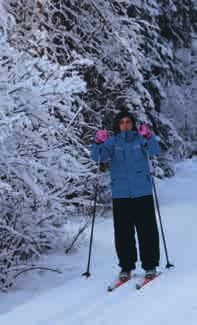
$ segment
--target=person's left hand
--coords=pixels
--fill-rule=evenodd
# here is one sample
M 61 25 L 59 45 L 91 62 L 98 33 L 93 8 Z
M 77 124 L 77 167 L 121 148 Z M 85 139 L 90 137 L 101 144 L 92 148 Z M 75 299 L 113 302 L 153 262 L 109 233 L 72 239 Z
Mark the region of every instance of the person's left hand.
M 153 134 L 151 130 L 149 128 L 146 122 L 144 122 L 144 123 L 140 125 L 138 129 L 138 133 L 143 136 L 147 139 L 151 138 L 152 134 Z

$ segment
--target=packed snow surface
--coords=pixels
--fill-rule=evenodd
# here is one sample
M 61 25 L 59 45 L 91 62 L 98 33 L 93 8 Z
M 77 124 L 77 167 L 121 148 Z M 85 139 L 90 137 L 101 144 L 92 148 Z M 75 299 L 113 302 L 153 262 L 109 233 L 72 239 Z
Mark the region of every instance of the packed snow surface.
M 160 268 L 163 272 L 161 276 L 149 285 L 139 291 L 135 291 L 135 283 L 143 273 L 138 262 L 136 272 L 136 279 L 129 282 L 112 293 L 107 292 L 106 287 L 116 275 L 119 269 L 114 248 L 113 235 L 113 221 L 111 217 L 96 220 L 95 232 L 91 270 L 91 277 L 83 278 L 80 274 L 86 270 L 88 247 L 83 248 L 73 255 L 65 256 L 66 263 L 70 263 L 70 269 L 65 270 L 64 280 L 61 284 L 52 287 L 51 283 L 57 274 L 47 278 L 49 282 L 47 287 L 46 279 L 38 279 L 37 285 L 43 286 L 41 281 L 45 281 L 45 288 L 30 296 L 31 286 L 26 284 L 27 278 L 23 279 L 24 288 L 8 294 L 1 294 L 0 324 L 5 325 L 64 325 L 132 325 L 169 325 L 173 324 L 184 325 L 197 325 L 197 256 L 196 251 L 197 241 L 197 160 L 193 159 L 176 164 L 176 176 L 170 179 L 162 180 L 156 180 L 157 193 L 159 200 L 162 219 L 166 236 L 170 262 L 174 263 L 175 269 L 165 270 L 166 260 L 161 239 L 161 264 Z M 28 283 L 31 283 L 31 275 Z M 23 299 L 26 295 L 28 299 Z

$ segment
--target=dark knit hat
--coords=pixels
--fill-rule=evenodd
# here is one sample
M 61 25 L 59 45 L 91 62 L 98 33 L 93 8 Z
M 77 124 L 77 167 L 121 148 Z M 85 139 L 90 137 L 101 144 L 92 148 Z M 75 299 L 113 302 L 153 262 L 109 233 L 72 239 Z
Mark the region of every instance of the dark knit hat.
M 136 120 L 134 114 L 130 113 L 132 112 L 126 111 L 122 111 L 120 112 L 115 116 L 113 125 L 113 129 L 114 135 L 117 135 L 120 131 L 120 120 L 123 118 L 128 117 L 131 121 L 132 119 L 133 125 L 132 131 L 133 130 L 137 131 Z

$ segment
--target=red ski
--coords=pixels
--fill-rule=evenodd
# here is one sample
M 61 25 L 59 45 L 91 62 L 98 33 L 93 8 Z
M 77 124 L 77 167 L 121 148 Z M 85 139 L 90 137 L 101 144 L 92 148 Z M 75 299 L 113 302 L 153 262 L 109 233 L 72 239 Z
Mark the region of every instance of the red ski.
M 162 273 L 160 272 L 159 272 L 153 276 L 149 278 L 144 278 L 142 282 L 141 283 L 137 283 L 136 285 L 136 289 L 139 290 L 143 288 L 145 286 L 150 283 L 155 279 Z
M 118 280 L 120 279 L 115 280 L 115 282 L 107 287 L 107 291 L 111 292 L 123 285 L 127 282 L 132 278 L 135 276 L 132 274 L 131 274 L 130 278 L 126 280 Z

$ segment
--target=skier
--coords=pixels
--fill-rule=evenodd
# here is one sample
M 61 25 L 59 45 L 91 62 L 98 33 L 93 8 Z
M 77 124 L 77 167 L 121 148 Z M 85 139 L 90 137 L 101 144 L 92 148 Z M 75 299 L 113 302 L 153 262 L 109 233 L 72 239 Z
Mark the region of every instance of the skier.
M 92 148 L 92 159 L 98 161 L 100 152 L 100 162 L 109 161 L 112 186 L 112 199 L 114 226 L 115 246 L 121 269 L 119 276 L 120 280 L 128 280 L 131 275 L 131 271 L 135 269 L 135 264 L 137 260 L 137 253 L 135 237 L 135 230 L 136 228 L 139 246 L 140 259 L 147 278 L 155 275 L 157 271 L 156 269 L 159 264 L 160 257 L 159 238 L 154 206 L 152 185 L 148 159 L 146 151 L 152 156 L 160 153 L 160 147 L 155 135 L 144 122 L 137 130 L 135 116 L 127 111 L 121 111 L 116 115 L 113 126 L 114 136 L 109 138 L 107 130 L 100 130 L 96 132 L 95 142 Z

